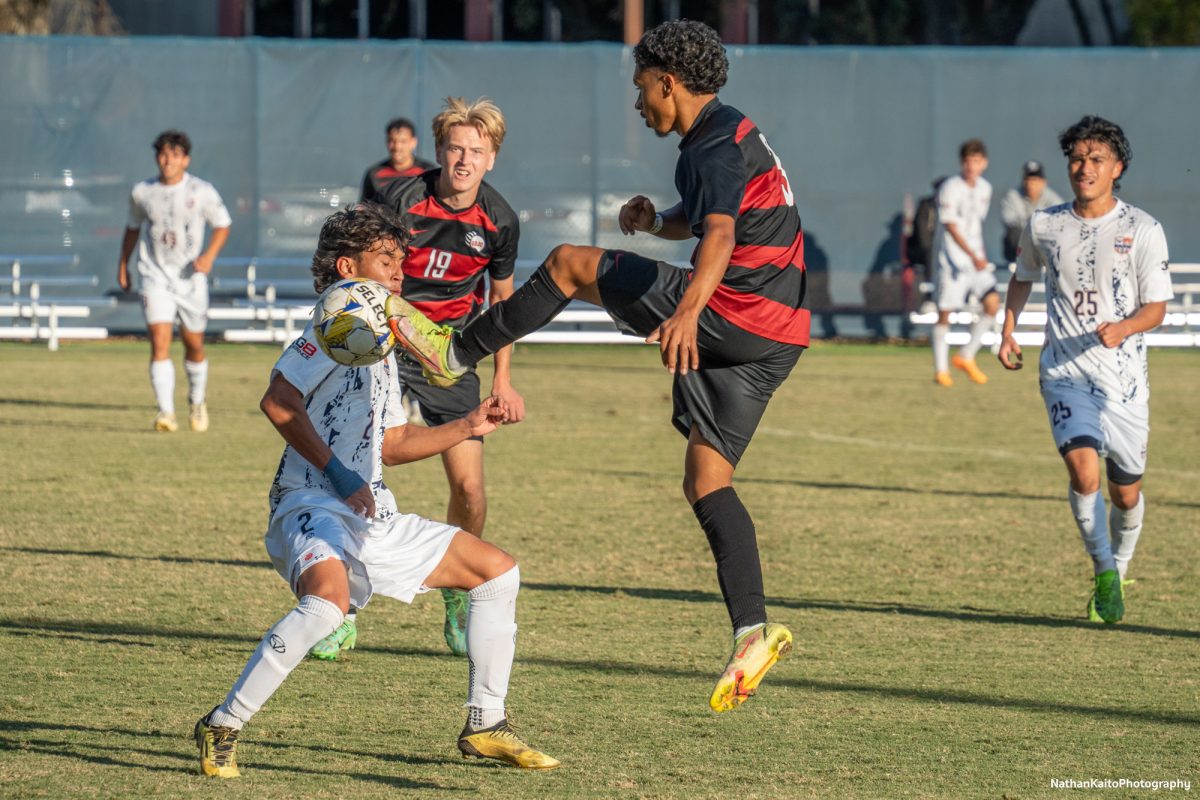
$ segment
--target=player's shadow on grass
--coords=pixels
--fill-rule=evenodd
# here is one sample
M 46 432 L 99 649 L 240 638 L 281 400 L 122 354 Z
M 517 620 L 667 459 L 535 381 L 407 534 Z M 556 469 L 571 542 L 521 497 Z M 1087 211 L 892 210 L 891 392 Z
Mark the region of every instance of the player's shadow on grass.
M 100 558 L 133 561 L 151 561 L 165 563 L 190 564 L 205 564 L 240 567 L 272 569 L 270 562 L 263 560 L 222 559 L 198 557 L 159 555 L 148 556 L 116 553 L 102 550 L 78 550 L 28 547 L 0 547 L 0 551 L 18 552 L 37 555 L 47 555 Z
M 39 398 L 22 398 L 0 397 L 0 406 L 24 406 L 38 408 L 58 408 L 74 410 L 115 410 L 124 412 L 130 410 L 130 405 L 126 403 L 114 403 L 46 400 Z
M 939 496 L 1000 499 L 1064 503 L 1064 494 L 1048 495 L 938 488 L 934 487 L 915 487 L 847 482 L 819 481 L 792 479 L 738 476 L 737 482 L 744 484 L 776 485 L 828 490 L 844 490 Z M 612 470 L 594 469 L 588 470 L 589 474 L 606 474 L 611 476 L 644 479 L 661 479 L 665 477 L 675 477 L 661 474 L 624 470 Z M 1200 508 L 1200 503 L 1156 499 L 1152 501 L 1156 505 L 1184 508 Z
M 891 616 L 905 616 L 977 623 L 1060 628 L 1076 628 L 1102 632 L 1142 634 L 1167 637 L 1200 639 L 1200 631 L 1184 630 L 1123 623 L 1118 626 L 1101 626 L 1078 618 L 1025 614 L 967 607 L 952 609 L 937 608 L 885 601 L 873 602 L 833 601 L 776 597 L 767 597 L 767 605 L 800 610 L 819 610 L 839 612 L 885 614 Z M 621 594 L 642 599 L 687 602 L 723 603 L 721 596 L 713 592 L 636 587 L 594 586 L 530 582 L 522 581 L 522 588 L 526 590 L 558 592 L 583 592 L 614 595 Z
M 770 605 L 793 609 L 897 615 L 980 623 L 1102 630 L 1117 633 L 1200 639 L 1200 631 L 1123 623 L 1119 626 L 1100 627 L 1093 623 L 1076 618 L 1015 613 L 965 607 L 956 609 L 936 608 L 884 601 L 869 602 L 833 601 L 774 597 L 767 600 Z M 723 601 L 718 593 L 695 590 L 683 590 L 649 587 L 625 587 L 529 582 L 521 583 L 525 590 L 555 592 L 582 592 L 615 595 L 619 593 L 643 599 L 685 602 L 719 603 Z M 191 564 L 206 564 L 271 569 L 271 565 L 264 561 L 219 559 L 178 556 L 145 556 L 96 551 L 22 547 L 0 547 L 0 551 L 34 554 Z M 123 626 L 98 625 L 82 628 L 53 628 L 60 623 L 24 623 L 0 619 L 0 629 L 15 627 L 38 631 L 38 625 L 71 633 L 94 634 L 105 632 L 114 635 L 165 635 L 157 629 L 131 630 Z M 207 634 L 197 633 L 196 638 L 204 638 Z
M 159 740 L 174 745 L 181 738 L 181 734 L 152 731 L 6 719 L 0 719 L 0 752 L 29 752 L 78 760 L 87 763 L 178 774 L 195 771 L 196 755 L 191 751 L 149 749 L 145 747 L 114 747 L 113 741 Z M 461 759 L 448 757 L 437 758 L 376 751 L 360 751 L 332 746 L 325 740 L 319 745 L 247 738 L 249 748 L 281 751 L 300 750 L 417 766 L 432 766 L 461 765 Z M 462 791 L 461 787 L 456 787 L 399 777 L 365 772 L 336 772 L 286 764 L 275 764 L 257 760 L 247 768 L 253 771 L 275 771 L 288 774 L 303 774 L 323 777 L 362 780 L 402 789 L 428 789 L 446 791 Z M 180 766 L 154 765 L 124 761 L 109 755 L 115 749 L 132 754 L 178 761 Z M 93 734 L 102 739 L 95 744 L 84 743 L 74 736 L 70 742 L 21 736 L 34 733 L 47 734 L 52 732 Z M 191 732 L 189 722 L 186 734 Z

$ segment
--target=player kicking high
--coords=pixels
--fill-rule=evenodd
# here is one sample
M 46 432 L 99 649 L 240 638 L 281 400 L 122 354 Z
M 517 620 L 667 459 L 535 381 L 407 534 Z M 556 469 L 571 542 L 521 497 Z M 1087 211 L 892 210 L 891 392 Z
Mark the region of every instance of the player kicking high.
M 1059 135 L 1075 200 L 1033 214 L 1021 237 L 1016 273 L 1009 283 L 999 359 L 1006 370 L 1020 369 L 1021 349 L 1013 335 L 1017 319 L 1030 294 L 1032 282 L 1045 278 L 1047 310 L 1046 341 L 1041 353 L 1039 380 L 1054 439 L 1069 472 L 1069 504 L 1094 567 L 1094 588 L 1086 609 L 1089 620 L 1115 624 L 1124 614 L 1123 582 L 1141 532 L 1145 504 L 1141 491 L 1149 429 L 1149 387 L 1144 332 L 1161 324 L 1172 293 L 1166 237 L 1157 220 L 1113 196 L 1131 160 L 1130 146 L 1120 127 L 1099 117 L 1086 116 Z M 1107 515 L 1100 485 L 1099 456 L 1105 456 L 1112 511 Z
M 277 361 L 260 407 L 287 443 L 271 492 L 269 525 L 265 540 L 271 561 L 299 599 L 297 606 L 277 622 L 265 635 L 224 701 L 194 726 L 202 774 L 226 778 L 239 776 L 235 752 L 239 731 L 267 701 L 314 644 L 341 625 L 350 602 L 361 608 L 377 592 L 409 603 L 416 594 L 435 588 L 458 588 L 468 591 L 467 655 L 470 661 L 467 720 L 457 742 L 463 756 L 490 758 L 528 769 L 554 769 L 560 762 L 526 745 L 508 723 L 505 702 L 515 647 L 515 611 L 520 572 L 514 560 L 503 551 L 455 527 L 400 513 L 382 478 L 383 467 L 427 458 L 472 437 L 491 433 L 508 415 L 501 399 L 490 397 L 464 418 L 433 428 L 406 425 L 392 358 L 360 369 L 337 365 L 317 348 L 311 324 Z M 403 281 L 403 262 L 409 235 L 396 214 L 382 206 L 365 204 L 333 214 L 323 225 L 313 262 L 314 286 L 319 293 L 341 278 L 368 277 L 398 294 Z
M 412 314 L 395 320 L 398 331 L 436 377 L 453 377 L 477 361 L 551 321 L 573 298 L 604 307 L 624 332 L 659 342 L 664 365 L 674 374 L 672 422 L 687 439 L 683 491 L 709 541 L 716 563 L 719 584 L 735 631 L 733 653 L 709 700 L 714 711 L 726 711 L 748 698 L 771 666 L 791 649 L 792 635 L 783 625 L 767 623 L 762 577 L 754 524 L 731 484 L 733 474 L 775 389 L 786 379 L 809 341 L 809 314 L 802 306 L 805 282 L 801 225 L 785 173 L 763 135 L 747 117 L 716 98 L 727 77 L 728 62 L 718 34 L 703 23 L 682 20 L 663 23 L 645 34 L 634 50 L 636 107 L 655 134 L 681 136 L 675 183 L 683 200 L 660 214 L 646 197 L 636 196 L 621 209 L 618 223 L 627 235 L 642 231 L 668 239 L 699 238 L 689 271 L 627 252 L 567 245 L 558 246 L 534 275 L 509 300 L 496 304 L 459 334 Z

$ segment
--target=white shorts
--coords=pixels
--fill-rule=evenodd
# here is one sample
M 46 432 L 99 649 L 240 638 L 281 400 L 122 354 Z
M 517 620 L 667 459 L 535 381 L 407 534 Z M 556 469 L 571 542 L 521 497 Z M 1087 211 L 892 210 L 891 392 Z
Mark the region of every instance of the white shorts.
M 376 592 L 409 603 L 417 594 L 429 591 L 423 582 L 442 560 L 458 528 L 410 514 L 393 514 L 389 519 L 365 521 L 354 515 L 342 501 L 322 492 L 293 491 L 282 500 L 271 520 L 265 538 L 267 551 L 277 572 L 295 592 L 300 575 L 308 568 L 332 557 L 347 565 L 352 605 L 362 609 Z
M 951 311 L 968 308 L 971 296 L 980 302 L 986 294 L 996 290 L 997 284 L 994 272 L 990 269 L 979 271 L 973 267 L 956 269 L 946 264 L 940 264 L 934 297 L 938 310 Z
M 1059 387 L 1043 389 L 1042 393 L 1055 443 L 1061 453 L 1080 447 L 1091 447 L 1108 460 L 1108 474 L 1110 481 L 1125 485 L 1136 482 L 1145 472 L 1149 426 L 1149 407 L 1145 404 L 1128 404 L 1110 401 L 1081 390 Z
M 207 274 L 194 273 L 191 277 L 173 287 L 158 285 L 144 285 L 141 293 L 146 324 L 174 324 L 177 316 L 182 327 L 191 332 L 205 332 L 209 305 L 209 291 Z

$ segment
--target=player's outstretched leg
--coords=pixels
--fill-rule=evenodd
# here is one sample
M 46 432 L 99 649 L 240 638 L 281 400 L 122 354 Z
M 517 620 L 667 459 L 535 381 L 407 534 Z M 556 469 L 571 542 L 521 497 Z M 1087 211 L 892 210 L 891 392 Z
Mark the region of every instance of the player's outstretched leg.
M 357 609 L 351 607 L 341 625 L 311 648 L 309 655 L 316 659 L 329 661 L 336 660 L 343 650 L 351 650 L 355 648 L 357 639 L 356 617 Z

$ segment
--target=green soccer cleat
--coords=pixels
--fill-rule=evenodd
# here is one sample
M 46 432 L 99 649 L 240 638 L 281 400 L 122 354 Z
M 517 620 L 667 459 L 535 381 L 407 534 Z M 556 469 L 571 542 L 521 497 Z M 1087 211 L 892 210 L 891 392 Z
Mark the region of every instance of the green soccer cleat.
M 768 623 L 763 626 L 747 632 L 735 640 L 733 653 L 724 672 L 714 688 L 709 701 L 710 707 L 718 713 L 730 710 L 742 703 L 755 693 L 756 688 L 769 669 L 781 658 L 785 657 L 791 650 L 793 638 L 791 633 L 784 625 Z
M 342 624 L 326 637 L 313 646 L 309 652 L 309 656 L 323 660 L 336 660 L 341 651 L 355 649 L 357 634 L 355 621 L 349 617 L 344 620 Z
M 445 605 L 444 638 L 453 655 L 462 657 L 467 654 L 466 628 L 467 622 L 468 595 L 466 591 L 451 589 L 442 589 L 441 592 Z
M 396 337 L 399 345 L 420 363 L 427 381 L 432 385 L 444 388 L 454 385 L 467 371 L 450 368 L 448 360 L 454 329 L 448 326 L 435 323 L 398 295 L 389 295 L 386 308 L 389 326 Z
M 497 760 L 522 769 L 543 770 L 553 769 L 561 765 L 558 760 L 531 747 L 523 741 L 513 728 L 509 720 L 506 718 L 499 723 L 488 728 L 473 730 L 468 723 L 463 729 L 457 743 L 463 758 L 473 757 Z
M 241 775 L 236 763 L 236 748 L 239 731 L 229 727 L 212 726 L 207 723 L 211 712 L 196 723 L 194 730 L 194 737 L 199 750 L 201 775 L 223 778 L 236 778 Z
M 1110 569 L 1095 575 L 1094 580 L 1095 584 L 1093 593 L 1087 605 L 1087 616 L 1089 621 L 1110 624 L 1115 624 L 1123 618 L 1124 610 L 1123 584 L 1116 569 Z

